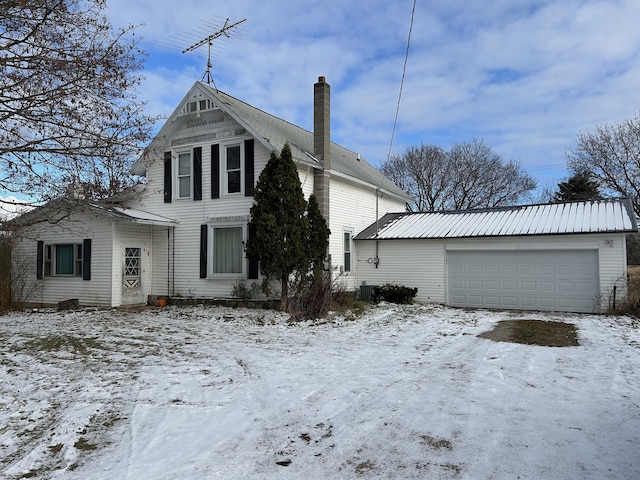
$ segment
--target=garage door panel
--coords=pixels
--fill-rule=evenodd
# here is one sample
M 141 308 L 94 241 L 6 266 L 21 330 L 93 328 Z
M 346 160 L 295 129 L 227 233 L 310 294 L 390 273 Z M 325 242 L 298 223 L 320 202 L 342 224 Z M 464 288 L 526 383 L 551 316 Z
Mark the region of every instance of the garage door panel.
M 553 276 L 554 274 L 554 266 L 550 265 L 549 266 L 545 265 L 540 265 L 539 268 L 538 272 L 542 275 L 549 276 Z
M 520 300 L 520 306 L 524 308 L 536 308 L 537 306 L 537 302 L 535 298 L 531 297 L 521 297 Z
M 500 297 L 498 296 L 485 296 L 485 301 L 487 306 L 494 307 L 499 307 L 500 305 Z
M 504 296 L 502 297 L 503 305 L 507 307 L 514 308 L 518 305 L 518 299 L 517 297 L 509 296 Z
M 520 268 L 520 273 L 524 275 L 531 275 L 535 274 L 536 269 L 534 265 L 522 265 Z
M 540 308 L 543 309 L 553 309 L 556 305 L 555 298 L 543 297 L 541 298 L 540 299 Z
M 598 256 L 597 250 L 584 250 L 570 251 L 449 251 L 447 255 L 448 267 L 448 296 L 450 305 L 460 306 L 525 309 L 558 310 L 582 312 L 592 312 L 597 309 L 597 302 L 599 297 Z
M 561 275 L 573 277 L 576 273 L 576 266 L 564 265 L 559 265 L 558 268 L 558 275 Z
M 536 282 L 530 281 L 525 281 L 521 282 L 520 287 L 521 292 L 535 291 L 537 290 L 537 286 Z
M 563 282 L 558 282 L 558 291 L 561 292 L 567 293 L 571 293 L 575 291 L 575 284 L 562 281 Z
M 554 282 L 546 281 L 540 281 L 539 284 L 539 288 L 540 292 L 551 292 L 555 291 L 556 287 Z

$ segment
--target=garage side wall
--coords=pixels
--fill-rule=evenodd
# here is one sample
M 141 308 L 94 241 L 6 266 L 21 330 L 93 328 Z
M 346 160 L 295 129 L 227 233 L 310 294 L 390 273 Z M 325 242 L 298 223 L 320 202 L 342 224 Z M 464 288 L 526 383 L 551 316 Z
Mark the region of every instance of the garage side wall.
M 399 239 L 378 241 L 377 251 L 379 262 L 377 269 L 374 262 L 376 255 L 376 241 L 370 240 L 364 240 L 356 241 L 356 276 L 357 286 L 364 284 L 369 285 L 381 285 L 387 283 L 399 284 L 409 287 L 417 287 L 418 291 L 415 300 L 419 302 L 445 303 L 446 280 L 445 273 L 445 242 L 437 240 L 413 240 Z

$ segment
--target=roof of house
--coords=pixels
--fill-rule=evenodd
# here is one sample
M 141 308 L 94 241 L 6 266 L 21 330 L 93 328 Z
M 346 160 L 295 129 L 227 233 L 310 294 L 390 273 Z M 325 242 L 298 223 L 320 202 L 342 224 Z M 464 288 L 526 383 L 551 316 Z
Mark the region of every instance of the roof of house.
M 178 222 L 163 216 L 136 209 L 126 208 L 107 202 L 97 202 L 81 199 L 60 197 L 27 212 L 12 220 L 11 224 L 19 227 L 33 225 L 42 222 L 57 222 L 76 212 L 87 212 L 112 218 L 116 220 L 130 222 L 142 225 L 166 226 L 170 227 L 175 226 Z
M 608 199 L 550 204 L 529 205 L 486 209 L 455 211 L 405 213 L 393 213 L 383 216 L 377 223 L 370 226 L 356 236 L 355 240 L 392 239 L 432 239 L 534 235 L 553 235 L 587 233 L 611 233 L 638 232 L 638 227 L 630 200 L 625 198 Z
M 196 82 L 172 115 L 172 119 L 177 118 L 184 105 L 193 96 L 199 94 L 211 100 L 222 110 L 228 114 L 269 150 L 280 152 L 285 144 L 289 143 L 294 161 L 307 165 L 312 168 L 321 168 L 319 161 L 313 156 L 314 148 L 313 133 L 250 105 L 232 96 L 211 87 L 200 82 Z M 331 173 L 351 180 L 357 183 L 364 183 L 410 202 L 411 197 L 387 178 L 378 170 L 356 153 L 331 141 Z M 165 127 L 174 128 L 170 119 L 157 135 L 155 139 L 161 139 L 167 136 L 167 132 L 163 132 Z

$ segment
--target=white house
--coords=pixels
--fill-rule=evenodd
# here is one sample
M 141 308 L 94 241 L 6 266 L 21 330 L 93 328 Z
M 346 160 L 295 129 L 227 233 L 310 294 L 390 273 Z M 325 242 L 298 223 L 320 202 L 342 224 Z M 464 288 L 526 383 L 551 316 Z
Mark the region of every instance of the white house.
M 478 210 L 422 213 L 404 213 L 388 214 L 356 236 L 356 280 L 368 292 L 374 284 L 395 283 L 418 288 L 416 301 L 441 303 L 453 306 L 582 312 L 602 312 L 625 297 L 627 284 L 626 235 L 639 231 L 629 199 L 608 199 L 558 204 L 534 205 Z
M 346 285 L 355 287 L 354 236 L 384 213 L 404 210 L 408 196 L 356 153 L 330 141 L 330 86 L 321 76 L 314 86 L 314 133 L 305 130 L 199 82 L 194 84 L 135 165 L 133 173 L 146 177 L 144 189 L 135 197 L 119 201 L 94 203 L 78 201 L 69 210 L 61 199 L 29 215 L 42 215 L 48 221 L 20 229 L 14 251 L 14 263 L 20 276 L 19 300 L 37 304 L 54 304 L 64 299 L 78 298 L 81 305 L 115 306 L 145 303 L 148 295 L 202 298 L 229 297 L 236 283 L 258 278 L 257 266 L 245 259 L 243 246 L 248 234 L 249 210 L 253 203 L 253 188 L 272 151 L 280 152 L 286 143 L 290 145 L 305 196 L 315 193 L 331 231 L 329 250 L 333 265 Z

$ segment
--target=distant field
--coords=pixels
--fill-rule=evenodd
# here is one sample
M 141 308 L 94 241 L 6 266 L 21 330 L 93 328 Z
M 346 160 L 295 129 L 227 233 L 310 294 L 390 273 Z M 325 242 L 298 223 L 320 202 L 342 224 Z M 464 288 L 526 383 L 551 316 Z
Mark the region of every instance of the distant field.
M 640 265 L 630 265 L 632 266 L 628 266 L 628 275 L 632 278 L 640 278 Z

